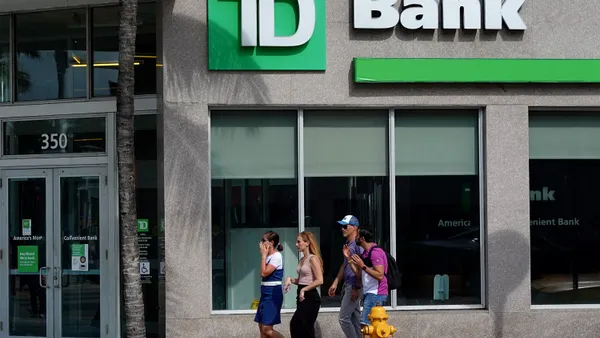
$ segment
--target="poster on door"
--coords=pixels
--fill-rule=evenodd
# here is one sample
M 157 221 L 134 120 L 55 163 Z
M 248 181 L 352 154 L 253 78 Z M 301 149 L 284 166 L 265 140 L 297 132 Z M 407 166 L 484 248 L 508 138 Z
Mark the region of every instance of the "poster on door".
M 38 272 L 38 246 L 18 246 L 18 273 L 34 273 Z
M 88 252 L 88 244 L 72 244 L 72 271 L 88 271 L 88 259 L 89 261 Z

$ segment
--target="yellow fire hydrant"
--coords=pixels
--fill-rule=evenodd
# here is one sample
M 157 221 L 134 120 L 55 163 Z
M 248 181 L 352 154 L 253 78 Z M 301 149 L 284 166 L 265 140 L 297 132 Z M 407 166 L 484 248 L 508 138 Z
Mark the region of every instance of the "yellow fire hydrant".
M 392 336 L 397 330 L 395 327 L 388 324 L 387 321 L 389 317 L 385 310 L 382 306 L 378 305 L 371 309 L 368 319 L 370 320 L 371 324 L 367 326 L 364 326 L 361 330 L 363 337 L 367 336 L 373 338 L 382 338 Z

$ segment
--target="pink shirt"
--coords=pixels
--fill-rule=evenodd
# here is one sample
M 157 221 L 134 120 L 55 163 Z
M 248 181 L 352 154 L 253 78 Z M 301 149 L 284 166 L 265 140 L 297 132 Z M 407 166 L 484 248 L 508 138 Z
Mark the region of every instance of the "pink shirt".
M 311 254 L 306 257 L 306 258 L 303 263 L 299 264 L 297 268 L 297 272 L 299 277 L 298 280 L 298 285 L 304 285 L 306 286 L 312 284 L 315 280 L 316 279 L 312 271 L 312 269 L 310 265 L 310 259 L 311 259 L 313 255 Z
M 364 293 L 373 293 L 379 295 L 388 295 L 388 285 L 386 276 L 383 276 L 383 280 L 379 281 L 369 275 L 364 271 L 362 272 Z M 369 249 L 364 251 L 362 257 L 367 259 L 369 251 L 372 251 L 371 256 L 372 265 L 371 269 L 379 265 L 384 265 L 384 272 L 387 273 L 388 271 L 388 266 L 387 257 L 384 251 L 378 247 L 374 246 Z

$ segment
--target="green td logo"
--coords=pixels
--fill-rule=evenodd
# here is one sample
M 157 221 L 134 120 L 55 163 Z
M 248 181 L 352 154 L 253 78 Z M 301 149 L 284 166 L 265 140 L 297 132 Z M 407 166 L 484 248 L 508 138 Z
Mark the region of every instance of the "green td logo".
M 326 35 L 325 0 L 208 0 L 208 58 L 210 70 L 326 70 Z
M 138 232 L 149 232 L 149 223 L 148 219 L 139 219 L 137 220 Z

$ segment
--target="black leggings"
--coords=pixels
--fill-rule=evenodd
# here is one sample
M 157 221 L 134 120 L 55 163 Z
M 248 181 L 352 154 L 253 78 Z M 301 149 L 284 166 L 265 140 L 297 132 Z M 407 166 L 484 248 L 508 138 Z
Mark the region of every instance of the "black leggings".
M 291 338 L 315 338 L 315 324 L 321 304 L 321 299 L 316 289 L 305 292 L 304 301 L 300 302 L 297 297 L 297 308 L 291 320 L 290 324 Z M 301 289 L 306 286 L 298 285 L 298 296 Z

